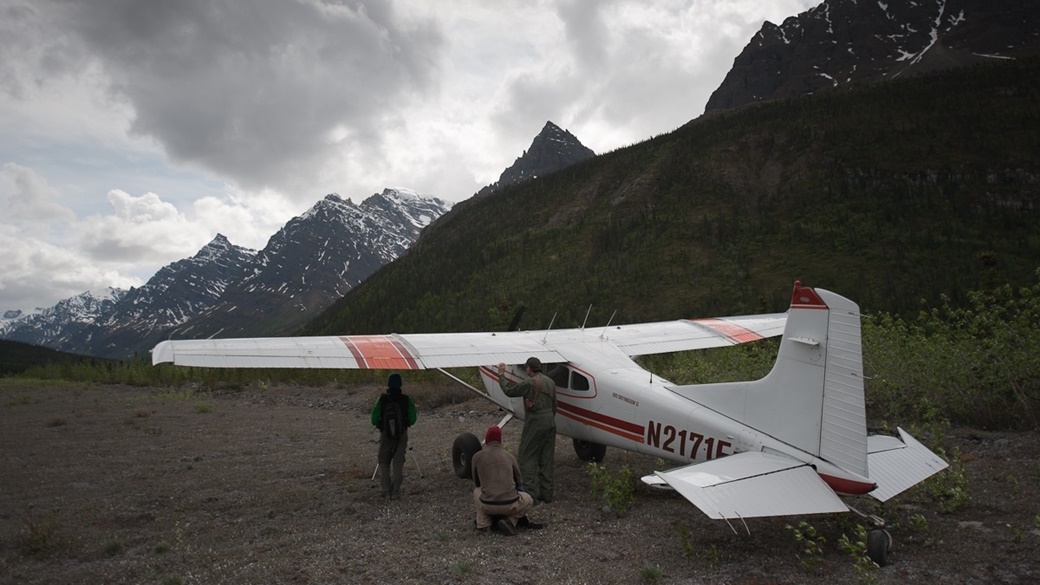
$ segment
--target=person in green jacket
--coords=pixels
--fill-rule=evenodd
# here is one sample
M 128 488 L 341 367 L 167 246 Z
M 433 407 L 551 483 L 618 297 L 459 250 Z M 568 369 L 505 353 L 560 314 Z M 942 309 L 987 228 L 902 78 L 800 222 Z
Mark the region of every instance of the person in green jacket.
M 507 397 L 524 397 L 524 423 L 518 453 L 518 463 L 525 482 L 524 488 L 537 502 L 550 503 L 553 497 L 554 461 L 556 437 L 555 415 L 557 410 L 556 387 L 552 379 L 542 373 L 542 364 L 538 358 L 532 356 L 524 364 L 528 378 L 515 383 L 505 380 L 505 363 L 498 364 L 499 385 Z
M 378 454 L 378 463 L 381 476 L 381 497 L 396 500 L 400 498 L 404 467 L 408 445 L 408 436 L 407 429 L 415 423 L 417 417 L 415 405 L 411 397 L 402 393 L 402 376 L 397 373 L 390 373 L 387 383 L 388 389 L 376 402 L 371 412 L 371 422 L 380 432 L 380 444 Z

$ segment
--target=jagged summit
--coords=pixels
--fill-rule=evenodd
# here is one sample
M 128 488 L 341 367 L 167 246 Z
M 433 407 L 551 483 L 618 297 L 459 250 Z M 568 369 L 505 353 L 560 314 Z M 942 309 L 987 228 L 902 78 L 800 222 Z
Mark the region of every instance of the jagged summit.
M 995 2 L 991 0 L 919 0 L 915 2 L 882 2 L 847 0 L 827 0 L 810 10 L 787 19 L 779 26 L 766 21 L 737 58 L 725 79 L 706 104 L 705 111 L 730 109 L 751 103 L 802 96 L 820 91 L 1004 59 L 1040 54 L 1040 2 Z
M 583 145 L 574 135 L 548 120 L 544 127 L 534 139 L 531 145 L 514 163 L 502 173 L 498 181 L 480 190 L 476 196 L 483 196 L 508 186 L 555 172 L 574 164 L 595 156 L 594 152 Z
M 199 250 L 199 252 L 191 258 L 201 261 L 210 260 L 222 257 L 232 250 L 237 250 L 246 253 L 251 253 L 255 254 L 255 250 L 248 249 L 236 246 L 229 241 L 223 234 L 219 233 L 209 243 Z

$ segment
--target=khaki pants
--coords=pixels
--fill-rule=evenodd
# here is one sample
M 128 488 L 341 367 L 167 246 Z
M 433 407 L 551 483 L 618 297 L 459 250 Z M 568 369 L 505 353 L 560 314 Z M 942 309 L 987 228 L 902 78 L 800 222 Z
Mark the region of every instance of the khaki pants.
M 519 518 L 524 517 L 533 505 L 533 498 L 525 492 L 518 492 L 519 499 L 511 504 L 501 505 L 488 505 L 481 501 L 481 488 L 477 487 L 473 492 L 476 511 L 476 528 L 483 529 L 491 526 L 491 516 L 500 516 L 507 517 L 511 523 L 515 527 Z

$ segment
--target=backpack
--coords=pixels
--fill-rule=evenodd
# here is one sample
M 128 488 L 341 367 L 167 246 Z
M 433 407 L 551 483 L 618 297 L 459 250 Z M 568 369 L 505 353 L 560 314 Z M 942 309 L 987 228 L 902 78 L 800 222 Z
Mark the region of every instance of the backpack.
M 388 438 L 399 439 L 407 428 L 406 415 L 407 396 L 398 396 L 384 395 L 381 410 L 381 426 L 380 430 L 387 434 Z

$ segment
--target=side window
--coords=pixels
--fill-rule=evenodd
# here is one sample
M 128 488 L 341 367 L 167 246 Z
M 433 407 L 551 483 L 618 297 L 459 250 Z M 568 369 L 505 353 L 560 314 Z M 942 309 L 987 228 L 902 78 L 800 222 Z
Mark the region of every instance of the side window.
M 549 367 L 546 373 L 553 381 L 556 384 L 557 388 L 567 389 L 569 369 L 561 365 L 554 365 Z
M 570 389 L 581 391 L 586 391 L 590 389 L 589 379 L 577 372 L 572 372 Z

